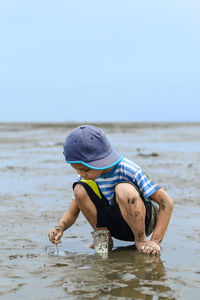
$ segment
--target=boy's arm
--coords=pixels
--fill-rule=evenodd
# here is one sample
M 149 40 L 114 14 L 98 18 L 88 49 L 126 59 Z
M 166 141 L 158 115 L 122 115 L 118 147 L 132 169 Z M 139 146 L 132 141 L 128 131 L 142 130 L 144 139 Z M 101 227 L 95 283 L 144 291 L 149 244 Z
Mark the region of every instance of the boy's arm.
M 167 229 L 171 216 L 173 208 L 173 201 L 172 199 L 165 190 L 161 188 L 150 197 L 153 200 L 159 205 L 159 210 L 156 224 L 151 240 L 154 241 L 158 242 L 160 244 L 162 241 L 164 237 L 164 235 Z
M 68 210 L 63 214 L 58 223 L 57 226 L 61 226 L 63 228 L 63 232 L 64 231 L 73 225 L 77 218 L 79 214 L 80 210 L 77 205 L 75 199 L 73 199 L 70 205 Z
M 58 223 L 55 227 L 50 230 L 49 230 L 48 234 L 49 238 L 52 243 L 57 244 L 61 242 L 60 238 L 62 237 L 64 231 L 73 225 L 77 218 L 80 212 L 80 210 L 77 205 L 75 199 L 73 199 L 68 210 L 63 214 Z

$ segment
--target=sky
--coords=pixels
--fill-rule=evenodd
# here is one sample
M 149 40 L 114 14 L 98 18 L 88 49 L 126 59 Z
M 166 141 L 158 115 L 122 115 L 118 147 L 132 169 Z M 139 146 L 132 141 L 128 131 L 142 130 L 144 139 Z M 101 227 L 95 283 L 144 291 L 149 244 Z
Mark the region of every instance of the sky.
M 34 1 L 21 0 L 1 1 L 0 8 L 0 122 L 150 122 L 200 122 L 200 0 L 146 0 L 141 1 L 127 0 L 104 0 L 98 1 L 92 0 L 54 1 L 50 0 Z

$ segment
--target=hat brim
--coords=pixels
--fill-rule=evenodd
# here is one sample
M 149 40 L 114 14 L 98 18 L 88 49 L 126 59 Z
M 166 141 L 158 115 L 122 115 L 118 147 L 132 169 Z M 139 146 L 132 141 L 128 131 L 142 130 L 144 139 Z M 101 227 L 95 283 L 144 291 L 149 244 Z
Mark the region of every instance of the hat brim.
M 112 147 L 112 151 L 110 154 L 105 157 L 98 160 L 88 162 L 80 161 L 82 160 L 73 161 L 69 161 L 67 160 L 65 161 L 71 164 L 75 164 L 79 163 L 84 165 L 92 169 L 101 170 L 107 169 L 112 167 L 118 163 L 123 159 L 123 157 L 116 149 Z

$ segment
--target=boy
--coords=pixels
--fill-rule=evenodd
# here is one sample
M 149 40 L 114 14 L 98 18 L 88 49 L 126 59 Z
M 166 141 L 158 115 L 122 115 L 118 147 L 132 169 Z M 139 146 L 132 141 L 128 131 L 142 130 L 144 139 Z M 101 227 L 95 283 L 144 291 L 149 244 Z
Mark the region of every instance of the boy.
M 65 141 L 64 148 L 64 155 L 67 162 L 79 173 L 77 181 L 73 185 L 74 193 L 74 197 L 69 208 L 60 219 L 58 223 L 53 229 L 49 230 L 49 238 L 52 243 L 56 244 L 60 243 L 64 231 L 73 225 L 81 210 L 82 212 L 94 230 L 108 229 L 110 233 L 110 244 L 112 244 L 112 237 L 126 241 L 134 241 L 137 251 L 148 254 L 160 254 L 160 244 L 167 229 L 173 208 L 173 200 L 166 192 L 147 177 L 138 165 L 125 158 L 114 148 L 101 130 L 94 126 L 88 125 L 84 125 L 76 128 L 70 132 Z M 150 241 L 146 237 L 153 232 Z M 158 211 L 156 203 L 160 206 Z

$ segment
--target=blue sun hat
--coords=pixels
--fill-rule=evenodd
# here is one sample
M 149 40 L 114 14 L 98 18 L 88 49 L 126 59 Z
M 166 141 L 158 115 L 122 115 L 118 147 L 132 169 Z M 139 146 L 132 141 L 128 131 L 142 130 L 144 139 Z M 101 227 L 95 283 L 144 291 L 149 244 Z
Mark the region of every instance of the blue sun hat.
M 113 166 L 122 160 L 123 156 L 113 147 L 101 129 L 91 125 L 81 125 L 72 130 L 66 138 L 64 145 L 64 151 L 63 153 L 67 162 L 71 164 L 79 163 L 84 165 L 92 169 L 101 170 L 109 168 Z

